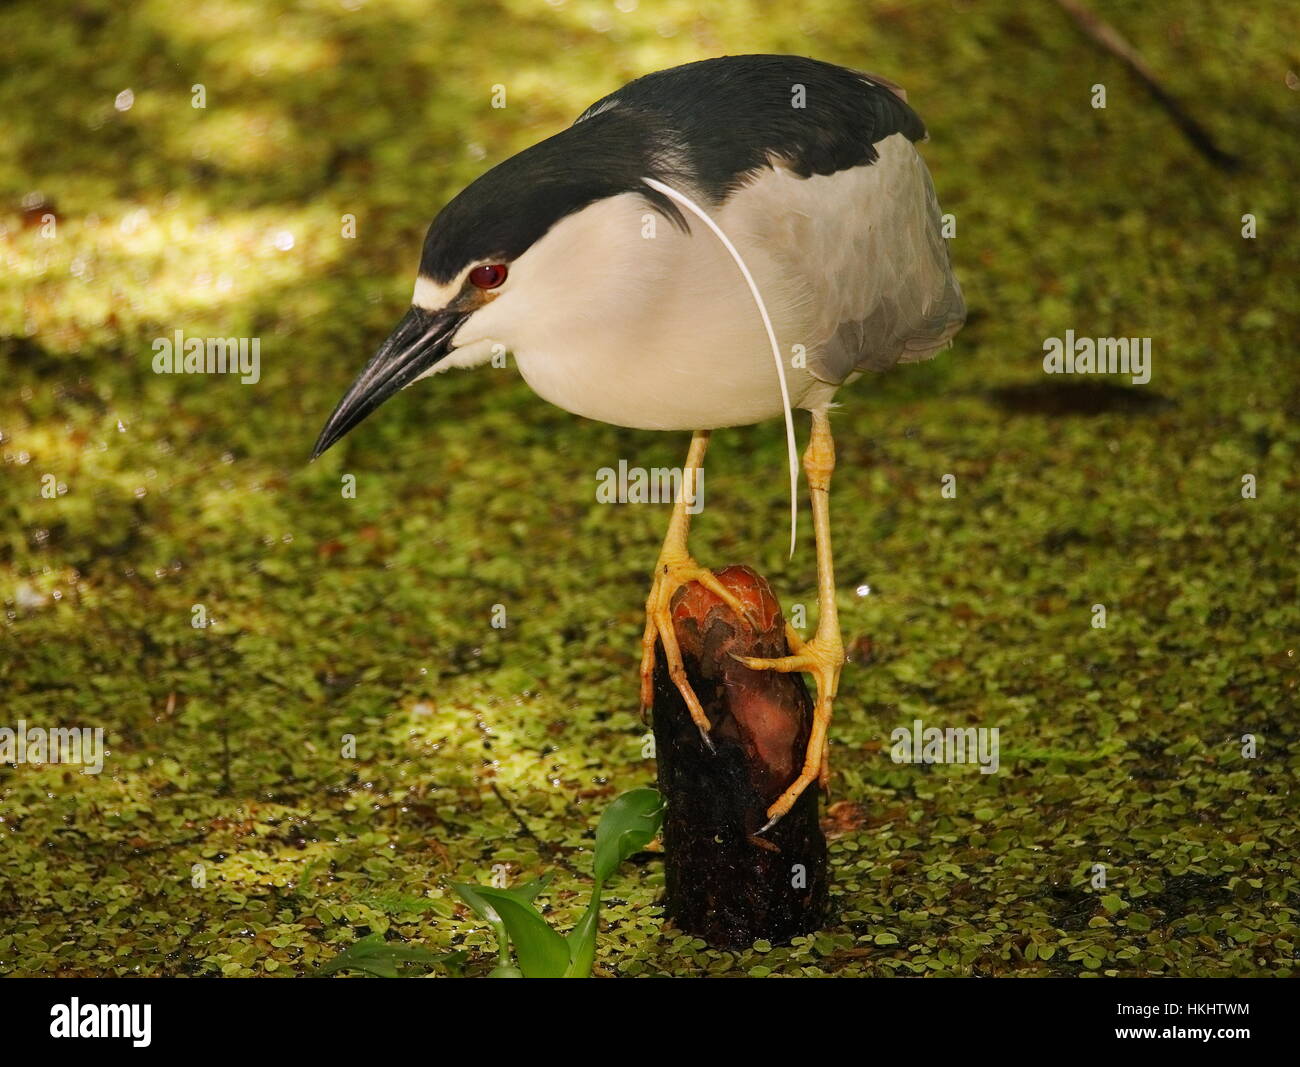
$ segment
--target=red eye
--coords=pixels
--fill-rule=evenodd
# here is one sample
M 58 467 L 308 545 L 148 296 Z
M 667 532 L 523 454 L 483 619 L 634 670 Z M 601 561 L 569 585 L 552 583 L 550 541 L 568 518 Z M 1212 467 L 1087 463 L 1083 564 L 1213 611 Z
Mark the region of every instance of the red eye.
M 493 289 L 499 287 L 506 279 L 508 272 L 506 265 L 502 264 L 480 265 L 470 272 L 469 279 L 473 285 L 481 289 Z

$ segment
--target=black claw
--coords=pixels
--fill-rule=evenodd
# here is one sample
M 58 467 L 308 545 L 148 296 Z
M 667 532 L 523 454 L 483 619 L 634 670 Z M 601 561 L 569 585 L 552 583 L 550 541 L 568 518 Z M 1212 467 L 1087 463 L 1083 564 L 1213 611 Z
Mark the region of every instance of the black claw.
M 708 731 L 701 726 L 699 729 L 702 740 L 705 746 L 711 754 L 716 754 L 716 747 Z

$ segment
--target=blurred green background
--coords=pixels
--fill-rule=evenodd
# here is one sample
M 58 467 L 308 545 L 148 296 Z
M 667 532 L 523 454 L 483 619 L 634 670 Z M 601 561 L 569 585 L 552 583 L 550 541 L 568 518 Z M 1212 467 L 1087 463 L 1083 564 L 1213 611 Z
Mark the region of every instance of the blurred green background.
M 1296 959 L 1296 637 L 1297 263 L 1295 179 L 1300 65 L 1293 3 L 1096 3 L 1245 168 L 1229 176 L 1205 164 L 1129 74 L 1048 3 L 739 0 L 295 0 L 14 3 L 0 13 L 0 723 L 104 726 L 112 756 L 97 778 L 68 767 L 0 766 L 0 974 L 304 974 L 366 932 L 473 949 L 491 938 L 442 888 L 446 876 L 481 882 L 501 863 L 515 882 L 559 865 L 585 868 L 596 814 L 613 794 L 654 779 L 635 705 L 640 611 L 668 509 L 596 505 L 596 467 L 680 464 L 685 436 L 630 432 L 574 418 L 536 399 L 511 370 L 448 374 L 406 392 L 319 462 L 304 462 L 324 417 L 408 302 L 421 238 L 436 209 L 484 168 L 570 122 L 588 103 L 641 73 L 715 54 L 768 51 L 803 53 L 882 74 L 904 85 L 932 133 L 924 153 L 959 232 L 951 247 L 972 315 L 951 351 L 843 391 L 833 502 L 842 621 L 852 650 L 833 726 L 835 919 L 815 938 L 722 954 L 660 925 L 662 865 L 650 856 L 612 887 L 597 974 L 1288 975 Z M 694 549 L 704 563 L 751 562 L 790 604 L 815 604 L 811 531 L 788 561 L 783 436 L 776 424 L 716 434 Z M 1064 333 L 1153 337 L 1151 384 L 1045 377 L 1041 342 Z M 1002 772 L 891 763 L 888 733 L 913 721 L 1001 728 Z M 151 342 L 174 331 L 261 338 L 261 382 L 153 374 Z M 563 870 L 545 902 L 561 926 L 576 918 L 586 887 Z M 1258 759 L 1241 759 L 1241 735 L 1258 736 Z M 1108 606 L 1108 628 L 1090 627 L 1094 603 Z M 490 627 L 492 605 L 506 605 L 508 628 Z M 215 623 L 191 627 L 196 603 Z

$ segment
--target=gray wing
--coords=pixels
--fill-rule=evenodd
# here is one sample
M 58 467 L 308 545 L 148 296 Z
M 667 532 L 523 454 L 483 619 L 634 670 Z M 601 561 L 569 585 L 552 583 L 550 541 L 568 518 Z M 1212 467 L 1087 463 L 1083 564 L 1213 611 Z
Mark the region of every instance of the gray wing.
M 879 143 L 880 159 L 872 165 L 839 173 L 828 180 L 840 184 L 837 196 L 823 198 L 829 203 L 839 202 L 843 207 L 813 231 L 823 231 L 814 249 L 802 248 L 804 266 L 822 292 L 812 331 L 819 344 L 809 350 L 809 369 L 819 379 L 838 385 L 855 372 L 884 370 L 898 363 L 926 360 L 947 344 L 965 321 L 965 306 L 941 229 L 940 209 L 926 165 L 911 143 L 899 135 Z

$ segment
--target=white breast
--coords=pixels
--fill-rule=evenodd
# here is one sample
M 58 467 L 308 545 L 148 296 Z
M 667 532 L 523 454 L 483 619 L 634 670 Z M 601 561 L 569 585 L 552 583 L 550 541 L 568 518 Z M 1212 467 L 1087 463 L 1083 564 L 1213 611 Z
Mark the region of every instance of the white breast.
M 782 409 L 776 371 L 759 314 L 735 264 L 717 240 L 698 222 L 687 236 L 650 209 L 640 196 L 629 194 L 604 200 L 560 222 L 512 266 L 508 293 L 474 315 L 456 338 L 458 346 L 489 336 L 510 348 L 525 379 L 542 398 L 579 415 L 630 427 L 666 430 L 702 429 L 756 422 L 779 415 Z M 808 375 L 792 372 L 789 381 L 792 390 Z M 779 304 L 769 307 L 775 322 L 781 322 Z

